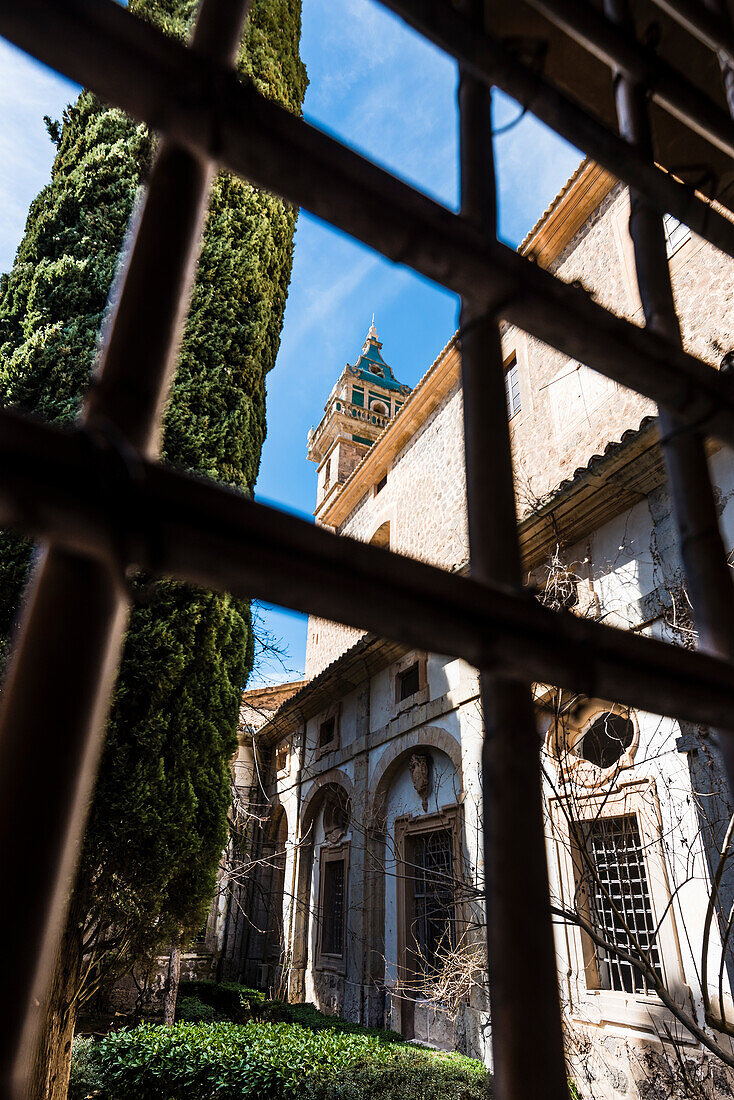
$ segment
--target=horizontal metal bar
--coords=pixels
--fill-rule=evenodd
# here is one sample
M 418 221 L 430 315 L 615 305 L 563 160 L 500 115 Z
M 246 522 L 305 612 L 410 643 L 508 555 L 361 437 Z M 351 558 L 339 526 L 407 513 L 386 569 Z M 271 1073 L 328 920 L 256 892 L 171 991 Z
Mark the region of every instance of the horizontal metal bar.
M 633 147 L 536 72 L 525 65 L 495 38 L 487 34 L 464 14 L 445 0 L 380 0 L 384 5 L 397 14 L 409 25 L 456 58 L 477 78 L 500 87 L 550 127 L 630 186 L 646 193 L 662 213 L 671 213 L 696 233 L 734 258 L 734 223 L 714 209 L 711 204 L 698 198 L 692 188 L 646 159 Z
M 478 240 L 457 215 L 260 95 L 252 85 L 211 64 L 129 14 L 113 0 L 28 0 L 22 5 L 0 0 L 0 32 L 180 143 L 206 153 L 230 169 L 306 208 L 388 256 L 453 290 L 482 301 L 489 313 L 503 317 L 572 357 L 670 409 L 702 432 L 734 445 L 734 380 L 655 335 L 607 312 L 580 288 L 569 286 L 495 240 Z
M 721 51 L 734 57 L 734 34 L 731 27 L 726 25 L 715 13 L 707 9 L 703 0 L 653 0 L 653 2 L 694 36 L 712 50 Z
M 55 546 L 112 562 L 246 597 L 255 597 L 367 630 L 408 645 L 462 658 L 477 667 L 560 686 L 684 720 L 727 727 L 734 712 L 734 667 L 725 661 L 543 607 L 530 593 L 482 583 L 332 533 L 309 522 L 252 501 L 238 493 L 149 461 L 134 461 L 102 437 L 76 429 L 66 431 L 0 411 L 0 524 L 52 541 Z
M 530 5 L 611 68 L 616 67 L 628 77 L 646 88 L 655 102 L 694 131 L 730 156 L 734 156 L 734 123 L 729 115 L 681 73 L 652 51 L 633 40 L 585 0 L 526 0 Z

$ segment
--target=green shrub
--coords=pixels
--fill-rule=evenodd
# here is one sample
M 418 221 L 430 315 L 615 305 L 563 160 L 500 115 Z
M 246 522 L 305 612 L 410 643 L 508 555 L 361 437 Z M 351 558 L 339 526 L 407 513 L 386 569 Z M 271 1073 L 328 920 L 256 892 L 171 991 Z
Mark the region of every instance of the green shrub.
M 217 1021 L 220 1017 L 213 1006 L 202 1001 L 197 997 L 185 997 L 178 1000 L 176 1012 L 176 1019 L 183 1022 L 194 1023 L 208 1023 Z
M 310 1082 L 322 1091 L 345 1069 L 367 1062 L 387 1061 L 389 1049 L 371 1036 L 343 1034 L 327 1030 L 316 1032 L 291 1024 L 269 1024 L 253 1022 L 241 1026 L 230 1023 L 202 1024 L 179 1023 L 171 1027 L 144 1024 L 133 1030 L 121 1030 L 102 1039 L 97 1048 L 104 1100 L 212 1100 L 273 1100 L 306 1094 Z
M 240 984 L 227 982 L 219 983 L 203 980 L 192 980 L 180 982 L 178 996 L 180 1004 L 186 999 L 195 998 L 204 1005 L 211 1006 L 216 1015 L 208 1019 L 228 1020 L 237 1023 L 244 1023 L 261 1015 L 265 1001 L 265 994 Z M 191 1019 L 178 1013 L 180 1019 Z
M 314 1031 L 333 1030 L 348 1034 L 366 1034 L 386 1043 L 403 1043 L 404 1039 L 400 1033 L 387 1029 L 367 1028 L 362 1025 L 350 1022 L 338 1016 L 329 1016 L 319 1011 L 312 1002 L 294 1004 L 278 1001 L 272 1001 L 264 1003 L 263 1014 L 268 1018 L 298 1024 Z
M 103 1087 L 103 1080 L 99 1064 L 98 1045 L 94 1038 L 78 1035 L 73 1039 L 71 1061 L 71 1070 L 68 1094 L 70 1100 L 86 1100 L 90 1097 L 96 1097 L 100 1095 Z
M 380 1063 L 366 1062 L 345 1069 L 332 1079 L 314 1082 L 309 1088 L 309 1100 L 410 1100 L 485 1100 L 490 1094 L 491 1078 L 482 1064 L 459 1055 L 443 1055 L 406 1046 L 394 1048 L 390 1060 Z

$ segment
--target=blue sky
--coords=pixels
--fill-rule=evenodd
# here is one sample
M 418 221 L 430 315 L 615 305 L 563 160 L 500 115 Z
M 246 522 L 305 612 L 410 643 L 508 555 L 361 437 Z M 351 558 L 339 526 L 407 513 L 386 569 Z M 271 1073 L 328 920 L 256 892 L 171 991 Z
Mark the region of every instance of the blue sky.
M 413 386 L 454 332 L 457 321 L 457 299 L 302 213 L 297 228 L 293 273 L 279 357 L 268 381 L 268 429 L 257 490 L 260 499 L 309 516 L 315 502 L 315 468 L 305 460 L 307 430 L 319 422 L 326 397 L 346 361 L 354 362 L 374 311 L 385 357 L 401 381 Z M 305 103 L 305 117 L 449 206 L 457 207 L 456 65 L 372 0 L 303 0 L 302 54 L 311 80 Z M 47 179 L 54 151 L 41 118 L 45 113 L 57 118 L 74 92 L 73 85 L 0 42 L 0 271 L 8 270 L 21 237 L 29 203 Z M 581 156 L 528 115 L 496 139 L 501 237 L 514 246 L 520 241 L 577 165 Z M 263 658 L 250 683 L 294 678 L 302 674 L 305 645 L 305 619 L 276 609 L 263 610 L 264 627 L 280 641 L 287 654 L 285 661 Z M 519 107 L 500 95 L 495 101 L 495 124 L 498 129 L 519 116 Z

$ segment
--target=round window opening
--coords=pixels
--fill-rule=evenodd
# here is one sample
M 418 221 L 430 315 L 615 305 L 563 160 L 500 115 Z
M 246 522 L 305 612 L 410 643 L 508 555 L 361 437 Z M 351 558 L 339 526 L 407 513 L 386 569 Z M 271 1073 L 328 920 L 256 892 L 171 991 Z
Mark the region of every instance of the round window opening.
M 588 762 L 602 769 L 608 769 L 615 765 L 632 743 L 634 736 L 634 724 L 629 717 L 611 712 L 605 712 L 597 717 L 588 728 L 579 745 L 579 755 Z

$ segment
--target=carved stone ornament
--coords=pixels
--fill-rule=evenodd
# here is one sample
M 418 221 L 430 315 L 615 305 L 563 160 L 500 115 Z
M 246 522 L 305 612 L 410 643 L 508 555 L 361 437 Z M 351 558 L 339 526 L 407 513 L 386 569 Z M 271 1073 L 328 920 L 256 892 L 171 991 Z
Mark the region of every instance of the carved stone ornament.
M 413 785 L 421 801 L 424 812 L 427 811 L 430 780 L 430 756 L 424 753 L 419 753 L 415 752 L 411 756 L 408 763 L 408 767 Z
M 330 844 L 338 843 L 345 835 L 349 824 L 350 814 L 349 799 L 338 794 L 331 794 L 327 799 L 324 808 L 324 830 L 326 842 Z

